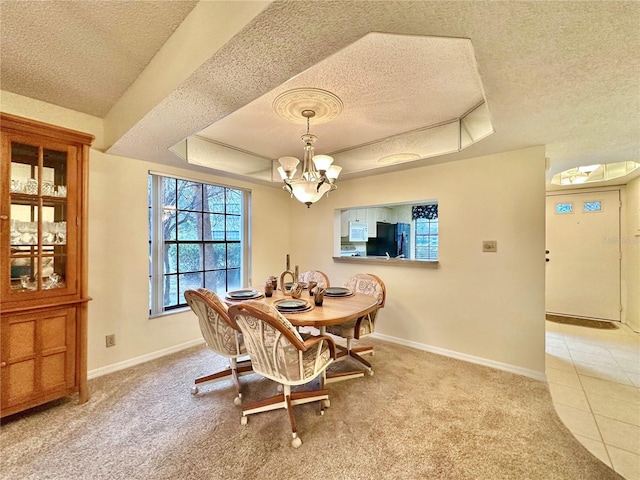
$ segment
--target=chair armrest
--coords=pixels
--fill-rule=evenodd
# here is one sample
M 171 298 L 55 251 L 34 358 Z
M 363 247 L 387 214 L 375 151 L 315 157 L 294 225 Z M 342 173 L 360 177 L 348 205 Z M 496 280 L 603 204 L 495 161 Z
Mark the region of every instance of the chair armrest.
M 358 318 L 355 323 L 354 328 L 354 339 L 360 339 L 361 325 L 363 321 L 368 320 L 371 325 L 375 322 L 378 311 L 381 307 L 378 307 L 365 315 Z M 374 326 L 371 326 L 372 331 Z
M 364 318 L 368 316 L 369 314 L 366 315 L 361 317 L 359 317 L 356 321 L 354 327 L 354 337 L 356 340 L 360 338 L 360 327 L 362 322 Z
M 328 346 L 330 351 L 330 357 L 335 360 L 336 358 L 336 349 L 335 344 L 332 338 L 327 335 L 320 336 L 313 336 L 309 338 L 304 341 L 305 350 L 323 341 L 327 341 Z

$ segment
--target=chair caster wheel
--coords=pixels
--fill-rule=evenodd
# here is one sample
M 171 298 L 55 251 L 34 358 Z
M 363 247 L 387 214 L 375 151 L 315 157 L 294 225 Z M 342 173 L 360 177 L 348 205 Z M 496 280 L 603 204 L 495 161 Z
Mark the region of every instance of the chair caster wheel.
M 299 448 L 302 444 L 301 438 L 297 437 L 293 439 L 291 444 L 293 448 Z
M 190 389 L 190 393 L 193 395 L 195 395 L 199 393 L 199 388 L 196 386 L 195 386 Z
M 241 405 L 242 403 L 241 395 L 238 395 L 238 396 L 234 398 L 233 403 L 236 405 Z
M 278 384 L 276 388 L 277 393 L 282 393 L 283 391 L 283 386 L 282 384 Z
M 368 376 L 372 376 L 374 375 L 374 371 L 371 369 L 370 368 L 367 372 Z
M 246 416 L 242 416 L 241 419 L 241 425 L 246 425 L 248 421 L 248 417 Z
M 322 404 L 324 408 L 329 408 L 330 406 L 330 400 L 328 399 L 326 399 L 321 402 L 323 402 Z

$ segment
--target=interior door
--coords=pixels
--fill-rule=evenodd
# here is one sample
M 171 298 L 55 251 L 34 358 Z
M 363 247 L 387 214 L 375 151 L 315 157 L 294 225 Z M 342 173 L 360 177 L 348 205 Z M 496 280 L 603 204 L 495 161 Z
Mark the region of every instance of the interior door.
M 546 312 L 570 316 L 620 321 L 621 317 L 620 276 L 621 251 L 620 246 L 620 192 L 616 190 L 571 194 L 548 195 L 546 199 L 546 236 L 547 254 L 546 277 Z

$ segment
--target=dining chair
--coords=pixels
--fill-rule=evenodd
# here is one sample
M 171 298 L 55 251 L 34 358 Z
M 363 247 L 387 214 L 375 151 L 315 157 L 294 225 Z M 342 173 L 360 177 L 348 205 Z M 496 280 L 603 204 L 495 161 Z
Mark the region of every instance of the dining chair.
M 322 288 L 326 288 L 330 286 L 330 281 L 328 276 L 324 272 L 316 270 L 309 270 L 299 274 L 298 282 L 303 282 L 308 284 L 311 280 L 317 282 L 317 286 Z
M 242 334 L 238 332 L 228 316 L 228 307 L 215 292 L 201 288 L 197 290 L 187 290 L 184 294 L 187 303 L 198 318 L 201 331 L 208 348 L 216 353 L 225 357 L 229 360 L 229 367 L 222 371 L 201 377 L 196 379 L 190 393 L 196 395 L 199 391 L 199 386 L 231 377 L 236 387 L 238 395 L 234 400 L 235 405 L 240 405 L 242 401 L 242 394 L 239 376 L 253 372 L 250 360 L 238 361 L 238 357 L 247 357 L 247 352 L 243 341 Z
M 351 321 L 335 325 L 326 326 L 326 332 L 339 337 L 346 339 L 346 348 L 340 345 L 336 345 L 338 352 L 336 356 L 340 358 L 348 355 L 364 366 L 368 375 L 373 375 L 372 365 L 360 355 L 367 354 L 375 354 L 372 346 L 353 348 L 353 341 L 374 333 L 377 316 L 380 309 L 384 307 L 386 299 L 386 286 L 380 278 L 372 274 L 356 274 L 349 278 L 344 286 L 355 292 L 367 294 L 378 299 L 378 307 L 370 313 Z M 332 377 L 334 381 L 365 375 L 363 371 L 356 371 Z
M 330 405 L 328 391 L 324 387 L 323 373 L 335 358 L 335 344 L 329 336 L 309 336 L 304 340 L 289 321 L 274 307 L 265 303 L 256 301 L 247 301 L 230 307 L 229 316 L 243 335 L 248 354 L 251 359 L 254 372 L 258 373 L 282 386 L 282 391 L 271 397 L 243 405 L 241 423 L 246 425 L 249 415 L 283 408 L 288 411 L 292 434 L 292 447 L 297 448 L 303 443 L 297 433 L 293 406 L 313 402 L 320 402 L 320 414 L 324 414 L 324 409 Z M 320 389 L 292 391 L 291 387 L 306 384 L 320 376 Z

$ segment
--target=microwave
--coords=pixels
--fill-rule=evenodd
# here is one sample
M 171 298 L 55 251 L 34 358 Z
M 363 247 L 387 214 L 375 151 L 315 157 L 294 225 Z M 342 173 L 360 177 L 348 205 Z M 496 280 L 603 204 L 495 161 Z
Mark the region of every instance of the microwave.
M 367 223 L 361 222 L 355 222 L 349 221 L 349 242 L 367 242 L 368 238 L 368 227 Z

